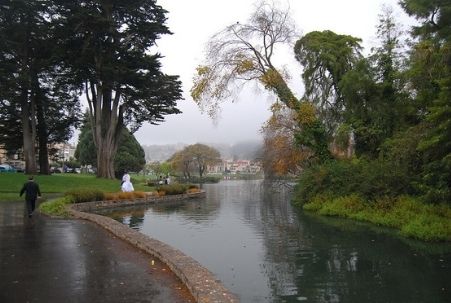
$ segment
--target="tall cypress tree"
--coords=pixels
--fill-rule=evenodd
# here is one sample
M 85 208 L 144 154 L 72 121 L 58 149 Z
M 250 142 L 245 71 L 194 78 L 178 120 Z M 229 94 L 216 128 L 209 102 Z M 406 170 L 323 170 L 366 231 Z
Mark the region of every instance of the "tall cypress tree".
M 153 50 L 156 41 L 162 34 L 171 34 L 165 24 L 167 12 L 153 0 L 144 0 L 122 1 L 116 0 L 80 1 L 56 0 L 61 6 L 60 14 L 63 18 L 67 38 L 63 47 L 67 52 L 67 61 L 74 78 L 83 83 L 89 107 L 89 115 L 97 156 L 97 173 L 99 177 L 114 178 L 114 160 L 118 147 L 121 130 L 127 125 L 133 131 L 140 127 L 143 122 L 157 123 L 164 120 L 164 115 L 179 113 L 175 102 L 181 98 L 181 84 L 177 76 L 166 75 L 161 70 L 160 55 Z
M 71 127 L 78 121 L 78 98 L 73 87 L 62 81 L 61 72 L 61 58 L 56 50 L 56 35 L 57 22 L 56 7 L 52 0 L 40 0 L 20 1 L 4 0 L 1 5 L 0 16 L 0 78 L 1 87 L 0 94 L 0 101 L 2 106 L 0 111 L 2 134 L 0 141 L 8 151 L 16 151 L 22 148 L 26 165 L 26 172 L 32 174 L 37 172 L 36 159 L 36 145 L 39 149 L 40 173 L 48 173 L 48 144 L 67 140 L 71 134 Z
M 422 189 L 428 200 L 436 202 L 451 202 L 451 192 L 450 188 L 451 180 L 451 88 L 451 3 L 447 1 L 432 0 L 434 1 L 404 0 L 400 2 L 407 13 L 421 22 L 414 28 L 413 33 L 418 40 L 412 52 L 410 73 L 418 107 L 419 118 L 423 122 L 425 131 L 418 147 L 419 151 L 423 153 L 425 160 Z

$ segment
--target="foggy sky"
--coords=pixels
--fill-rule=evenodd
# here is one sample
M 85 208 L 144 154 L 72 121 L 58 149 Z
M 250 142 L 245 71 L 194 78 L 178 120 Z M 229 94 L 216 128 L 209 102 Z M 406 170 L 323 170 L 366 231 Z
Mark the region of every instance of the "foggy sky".
M 164 36 L 157 41 L 159 51 L 164 57 L 162 61 L 164 73 L 179 75 L 183 84 L 184 100 L 178 101 L 178 108 L 182 110 L 183 114 L 166 116 L 166 121 L 157 126 L 146 124 L 134 135 L 142 145 L 181 143 L 193 144 L 198 142 L 207 143 L 232 143 L 251 140 L 261 140 L 260 128 L 270 115 L 269 108 L 275 97 L 265 92 L 257 93 L 252 85 L 237 98 L 237 102 L 223 104 L 221 114 L 218 120 L 214 122 L 207 114 L 202 114 L 189 95 L 196 66 L 203 63 L 205 44 L 211 36 L 229 25 L 237 22 L 246 23 L 253 10 L 254 0 L 192 0 L 188 1 L 176 0 L 159 0 L 158 3 L 169 12 L 167 24 L 174 34 Z M 407 19 L 395 0 L 292 0 L 281 2 L 284 6 L 289 3 L 292 16 L 301 35 L 316 30 L 331 30 L 339 34 L 346 34 L 361 38 L 367 54 L 375 42 L 376 27 L 383 3 L 392 6 L 401 20 Z M 291 48 L 278 50 L 278 63 L 289 66 L 292 78 L 290 85 L 299 98 L 303 91 L 300 65 L 295 61 Z

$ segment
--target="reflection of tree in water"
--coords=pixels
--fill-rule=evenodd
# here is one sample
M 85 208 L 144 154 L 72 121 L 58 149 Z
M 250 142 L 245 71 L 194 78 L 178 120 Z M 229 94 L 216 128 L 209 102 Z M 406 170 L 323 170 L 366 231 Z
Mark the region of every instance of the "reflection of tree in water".
M 262 277 L 255 279 L 265 279 L 272 294 L 267 302 L 377 302 L 451 302 L 451 281 L 448 277 L 451 273 L 451 256 L 448 251 L 431 254 L 421 250 L 415 249 L 396 238 L 371 231 L 364 225 L 347 220 L 315 216 L 298 212 L 291 207 L 289 193 L 283 191 L 277 192 L 257 181 L 224 182 L 207 189 L 208 199 L 197 200 L 138 208 L 141 211 L 135 214 L 133 208 L 114 216 L 121 222 L 125 214 L 129 216 L 128 225 L 135 216 L 140 225 L 147 211 L 163 214 L 174 214 L 188 221 L 203 224 L 215 220 L 221 207 L 222 215 L 239 216 L 248 226 L 252 226 L 257 237 L 263 241 L 264 254 L 260 262 Z
M 166 202 L 158 204 L 135 206 L 131 206 L 99 211 L 97 213 L 105 215 L 114 219 L 115 220 L 127 225 L 132 228 L 139 230 L 143 223 L 145 214 L 147 211 L 151 211 L 155 213 L 168 215 L 175 214 L 186 220 L 197 223 L 209 221 L 213 221 L 218 214 L 220 203 L 219 199 L 207 199 L 204 198 L 200 199 L 193 199 L 182 201 Z
M 253 189 L 249 192 L 248 203 L 243 203 L 244 211 L 244 218 L 256 228 L 257 232 L 262 234 L 266 249 L 266 258 L 261 265 L 261 269 L 268 278 L 268 286 L 271 290 L 274 298 L 286 297 L 294 294 L 297 301 L 299 297 L 296 282 L 296 276 L 299 270 L 296 266 L 292 259 L 292 253 L 289 252 L 290 247 L 298 247 L 300 243 L 292 243 L 298 239 L 289 235 L 298 233 L 297 226 L 293 224 L 297 219 L 290 206 L 283 198 L 286 193 L 273 191 L 263 183 L 253 184 Z
M 200 199 L 195 199 L 175 202 L 160 204 L 156 204 L 151 207 L 152 211 L 156 213 L 171 214 L 176 214 L 183 219 L 191 222 L 198 223 L 209 221 L 213 221 L 217 217 L 220 204 L 218 200 L 214 199 L 207 199 L 204 198 Z
M 437 256 L 423 255 L 417 251 L 413 251 L 406 245 L 397 239 L 386 235 L 373 233 L 362 227 L 356 228 L 353 221 L 329 219 L 339 221 L 344 225 L 353 226 L 352 230 L 347 229 L 343 230 L 318 221 L 316 217 L 307 216 L 292 209 L 290 202 L 290 194 L 284 191 L 274 192 L 268 187 L 262 185 L 260 199 L 253 197 L 248 199 L 249 203 L 243 203 L 245 217 L 262 235 L 266 249 L 266 258 L 261 266 L 268 279 L 274 298 L 282 298 L 287 302 L 343 302 L 414 302 L 421 298 L 420 302 L 429 302 L 430 298 L 436 298 L 432 302 L 448 302 L 450 294 L 443 294 L 443 300 L 437 299 L 437 288 L 450 289 L 451 283 L 446 277 L 451 270 L 440 270 L 439 259 L 451 261 L 451 254 Z M 427 287 L 417 287 L 428 283 Z
M 145 213 L 148 207 L 138 206 L 127 206 L 129 207 L 124 207 L 111 209 L 107 209 L 98 211 L 97 213 L 102 215 L 107 216 L 132 228 L 139 230 L 143 224 Z

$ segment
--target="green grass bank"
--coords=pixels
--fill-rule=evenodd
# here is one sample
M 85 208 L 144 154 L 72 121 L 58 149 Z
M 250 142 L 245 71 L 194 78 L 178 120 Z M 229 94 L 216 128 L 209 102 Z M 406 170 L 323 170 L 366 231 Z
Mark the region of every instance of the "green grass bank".
M 99 178 L 93 175 L 85 174 L 55 174 L 51 175 L 35 175 L 35 181 L 39 184 L 43 198 L 47 199 L 59 194 L 63 194 L 69 191 L 86 190 L 96 190 L 104 192 L 116 192 L 120 191 L 120 180 L 116 180 Z M 0 202 L 5 201 L 22 201 L 23 197 L 19 197 L 19 193 L 24 183 L 28 180 L 28 176 L 20 173 L 0 173 Z M 146 184 L 145 180 L 141 179 L 136 179 L 132 176 L 133 185 L 136 191 L 149 191 L 150 189 Z
M 301 206 L 304 210 L 327 216 L 336 216 L 360 221 L 369 222 L 382 226 L 389 227 L 397 229 L 402 236 L 413 238 L 425 241 L 451 241 L 451 207 L 443 204 L 437 205 L 429 204 L 425 204 L 412 197 L 404 196 L 396 198 L 381 198 L 373 202 L 369 203 L 357 195 L 351 195 L 340 197 L 331 198 L 330 196 L 320 194 Z

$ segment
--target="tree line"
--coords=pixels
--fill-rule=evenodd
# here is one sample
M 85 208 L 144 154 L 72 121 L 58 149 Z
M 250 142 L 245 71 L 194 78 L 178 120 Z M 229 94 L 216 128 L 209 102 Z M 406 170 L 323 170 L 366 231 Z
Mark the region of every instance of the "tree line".
M 322 192 L 329 191 L 331 195 L 359 194 L 370 200 L 378 196 L 414 195 L 435 203 L 451 201 L 451 106 L 451 46 L 451 4 L 447 1 L 401 0 L 400 5 L 407 14 L 416 19 L 417 24 L 410 28 L 407 43 L 391 8 L 385 7 L 380 14 L 376 31 L 378 43 L 367 56 L 362 54 L 361 38 L 335 33 L 329 30 L 309 32 L 302 37 L 298 34 L 289 10 L 273 3 L 261 1 L 247 23 L 235 23 L 214 35 L 209 41 L 204 64 L 198 67 L 191 92 L 193 98 L 201 108 L 214 116 L 221 102 L 235 98 L 237 89 L 250 82 L 255 82 L 276 96 L 277 100 L 272 108 L 273 114 L 264 127 L 265 147 L 263 162 L 266 175 L 274 177 L 287 174 L 300 177 L 300 197 L 305 201 Z M 304 96 L 296 97 L 288 83 L 289 72 L 273 63 L 277 48 L 281 43 L 293 46 L 294 57 L 303 69 L 301 76 L 305 90 Z
M 162 162 L 157 161 L 146 164 L 145 172 L 146 171 L 153 174 L 157 177 L 175 176 L 179 180 L 186 182 L 193 181 L 194 178 L 200 180 L 201 183 L 209 166 L 217 165 L 222 163 L 221 155 L 218 150 L 210 146 L 199 143 L 185 146 L 183 149 L 176 152 L 166 160 Z
M 82 119 L 80 100 L 83 95 L 88 105 L 88 118 L 96 154 L 97 173 L 99 177 L 114 178 L 114 158 L 117 153 L 121 134 L 125 127 L 133 133 L 145 122 L 156 124 L 164 121 L 164 115 L 181 113 L 176 107 L 176 101 L 181 99 L 181 84 L 177 76 L 164 74 L 161 70 L 161 55 L 154 49 L 156 40 L 163 35 L 171 33 L 166 25 L 166 11 L 153 0 L 120 1 L 112 0 L 101 1 L 33 0 L 4 0 L 0 8 L 0 103 L 0 142 L 10 155 L 22 150 L 27 174 L 35 174 L 38 170 L 37 163 L 41 173 L 49 173 L 48 146 L 53 143 L 64 142 L 71 137 L 74 127 L 78 127 Z

